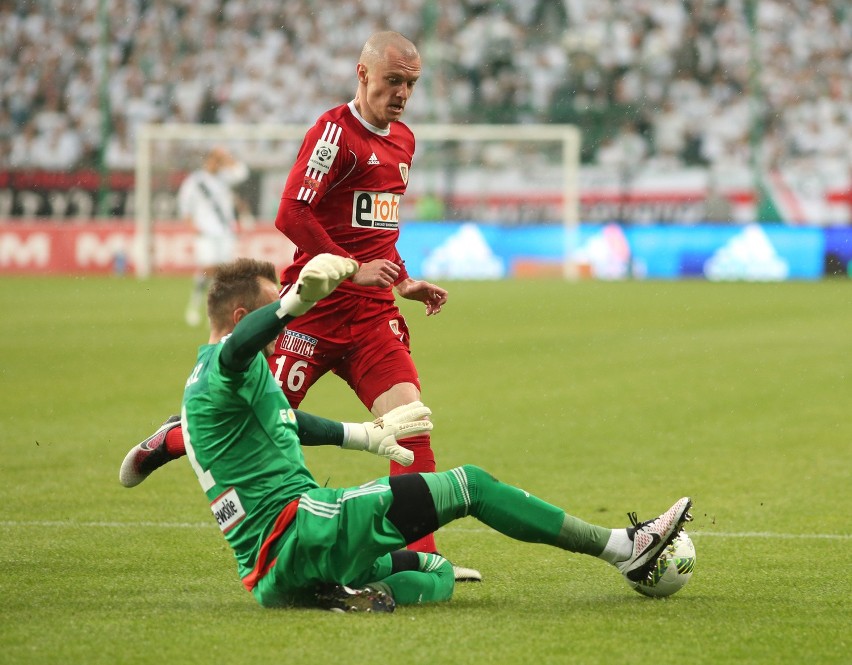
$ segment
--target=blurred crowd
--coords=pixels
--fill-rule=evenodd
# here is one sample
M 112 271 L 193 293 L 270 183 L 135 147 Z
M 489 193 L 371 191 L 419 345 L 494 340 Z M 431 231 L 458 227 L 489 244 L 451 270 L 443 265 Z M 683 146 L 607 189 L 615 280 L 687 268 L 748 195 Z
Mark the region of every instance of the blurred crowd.
M 389 28 L 402 32 L 419 44 L 424 62 L 423 76 L 405 118 L 409 122 L 578 123 L 584 130 L 584 161 L 675 169 L 685 165 L 768 164 L 808 159 L 852 161 L 852 3 L 843 0 L 358 0 L 0 0 L 0 168 L 71 169 L 105 162 L 110 169 L 134 168 L 134 131 L 142 123 L 307 123 L 331 106 L 351 100 L 355 87 L 354 67 L 362 42 L 375 30 Z

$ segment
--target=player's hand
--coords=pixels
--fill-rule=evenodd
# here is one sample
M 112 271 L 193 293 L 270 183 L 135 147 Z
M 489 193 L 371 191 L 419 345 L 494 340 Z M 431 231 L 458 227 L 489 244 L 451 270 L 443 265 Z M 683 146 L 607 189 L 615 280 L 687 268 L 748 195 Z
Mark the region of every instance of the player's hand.
M 421 280 L 415 280 L 409 278 L 399 283 L 396 287 L 397 291 L 401 297 L 412 300 L 423 302 L 426 308 L 426 312 L 427 316 L 439 313 L 446 302 L 448 298 L 448 292 L 444 289 L 434 284 Z
M 281 305 L 278 311 L 279 317 L 290 316 L 297 316 L 305 313 L 318 301 L 332 293 L 341 282 L 357 273 L 359 268 L 357 262 L 353 259 L 332 254 L 324 253 L 316 256 L 309 260 L 301 270 L 296 284 L 283 295 L 280 301 Z
M 297 293 L 303 302 L 313 303 L 329 295 L 341 282 L 357 273 L 359 269 L 358 263 L 353 259 L 332 254 L 325 253 L 316 256 L 309 260 L 300 272 L 296 285 Z
M 411 465 L 415 459 L 413 453 L 398 444 L 398 440 L 432 430 L 433 424 L 426 418 L 431 414 L 431 410 L 420 402 L 416 401 L 396 408 L 373 421 L 358 424 L 347 423 L 350 438 L 341 445 L 344 449 L 365 450 L 378 456 L 386 458 L 405 466 Z
M 400 271 L 400 267 L 391 261 L 386 259 L 375 259 L 375 260 L 362 263 L 358 272 L 353 278 L 353 283 L 363 286 L 372 286 L 384 288 L 391 287 L 398 277 Z

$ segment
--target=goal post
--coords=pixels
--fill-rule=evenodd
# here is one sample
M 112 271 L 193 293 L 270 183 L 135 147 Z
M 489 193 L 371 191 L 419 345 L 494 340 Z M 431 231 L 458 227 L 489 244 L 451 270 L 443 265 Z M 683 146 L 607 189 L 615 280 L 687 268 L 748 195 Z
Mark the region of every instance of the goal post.
M 175 124 L 144 124 L 139 127 L 136 140 L 136 149 L 134 211 L 136 231 L 136 275 L 140 278 L 147 278 L 153 272 L 153 227 L 155 219 L 153 208 L 154 181 L 153 175 L 158 157 L 170 158 L 167 150 L 164 155 L 156 155 L 154 148 L 158 143 L 185 145 L 186 149 L 194 151 L 195 165 L 199 163 L 199 151 L 217 144 L 280 141 L 300 142 L 309 126 L 305 125 L 235 124 Z M 188 161 L 178 165 L 188 170 L 195 168 Z M 258 165 L 249 163 L 250 168 Z M 177 183 L 171 183 L 174 190 Z
M 411 194 L 421 182 L 445 181 L 474 172 L 482 172 L 478 180 L 467 179 L 467 197 L 500 199 L 508 182 L 519 193 L 515 198 L 523 205 L 524 196 L 535 197 L 546 181 L 548 200 L 553 202 L 553 218 L 540 220 L 547 223 L 561 223 L 564 231 L 562 274 L 569 279 L 577 278 L 571 259 L 579 244 L 579 174 L 581 137 L 577 126 L 532 124 L 505 125 L 477 124 L 422 124 L 411 126 L 417 145 L 413 168 L 415 175 L 408 189 Z M 136 227 L 135 270 L 139 278 L 149 277 L 154 269 L 154 224 L 164 216 L 157 208 L 157 191 L 170 189 L 172 199 L 178 185 L 175 175 L 197 168 L 200 152 L 214 145 L 235 146 L 235 151 L 253 172 L 263 173 L 267 188 L 277 186 L 278 196 L 309 124 L 143 124 L 138 128 L 136 143 L 134 214 Z M 456 215 L 472 215 L 467 221 L 502 224 L 500 208 L 479 220 L 474 214 L 488 205 L 470 205 Z M 258 217 L 265 221 L 269 211 L 260 211 Z M 505 177 L 488 176 L 502 173 Z

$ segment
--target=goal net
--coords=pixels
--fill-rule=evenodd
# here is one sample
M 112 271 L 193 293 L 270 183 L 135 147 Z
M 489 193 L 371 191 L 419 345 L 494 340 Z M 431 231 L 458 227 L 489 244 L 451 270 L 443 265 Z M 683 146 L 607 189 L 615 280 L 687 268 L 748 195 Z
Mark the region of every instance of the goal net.
M 546 225 L 564 228 L 561 263 L 557 266 L 568 279 L 574 276 L 570 258 L 577 243 L 579 216 L 579 176 L 580 136 L 576 127 L 569 125 L 412 125 L 417 143 L 412 172 L 401 210 L 403 236 L 406 225 L 421 222 L 472 223 L 477 226 L 515 227 Z M 199 166 L 203 156 L 213 145 L 226 147 L 250 167 L 250 177 L 235 188 L 239 198 L 255 223 L 247 241 L 254 244 L 240 250 L 245 254 L 279 253 L 276 263 L 280 264 L 282 248 L 270 239 L 286 240 L 272 226 L 283 187 L 308 126 L 304 125 L 142 125 L 137 133 L 134 214 L 136 224 L 135 271 L 140 278 L 150 276 L 163 262 L 163 249 L 154 241 L 160 229 L 178 226 L 177 193 L 184 176 Z

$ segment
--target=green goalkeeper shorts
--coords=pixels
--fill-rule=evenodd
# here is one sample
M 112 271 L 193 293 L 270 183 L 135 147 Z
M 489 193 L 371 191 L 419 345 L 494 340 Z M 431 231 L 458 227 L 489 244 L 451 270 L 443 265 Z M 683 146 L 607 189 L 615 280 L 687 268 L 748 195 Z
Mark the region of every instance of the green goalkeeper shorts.
M 252 593 L 263 607 L 310 604 L 317 587 L 326 584 L 342 584 L 359 587 L 369 582 L 381 579 L 390 573 L 390 552 L 406 546 L 405 539 L 386 516 L 394 500 L 387 476 L 358 487 L 350 488 L 318 488 L 310 490 L 301 496 L 293 526 L 286 531 L 275 562 L 267 574 L 259 580 Z

